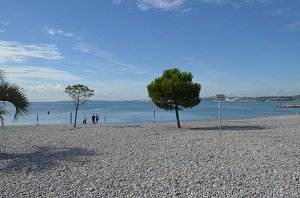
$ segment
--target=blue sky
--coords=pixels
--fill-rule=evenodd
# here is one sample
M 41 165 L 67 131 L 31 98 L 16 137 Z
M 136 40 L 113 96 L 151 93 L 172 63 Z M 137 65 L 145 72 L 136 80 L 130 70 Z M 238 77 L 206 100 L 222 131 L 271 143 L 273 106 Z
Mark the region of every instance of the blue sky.
M 81 83 L 96 91 L 96 95 L 91 99 L 111 100 L 149 99 L 146 86 L 166 69 L 177 67 L 182 71 L 189 71 L 193 73 L 195 82 L 202 84 L 201 97 L 212 96 L 219 92 L 231 96 L 300 95 L 300 19 L 300 0 L 103 0 L 99 1 L 67 0 L 28 0 L 24 1 L 12 0 L 0 0 L 0 66 L 6 70 L 8 80 L 21 85 L 31 101 L 47 101 L 70 100 L 69 96 L 64 93 L 64 88 L 69 85 Z

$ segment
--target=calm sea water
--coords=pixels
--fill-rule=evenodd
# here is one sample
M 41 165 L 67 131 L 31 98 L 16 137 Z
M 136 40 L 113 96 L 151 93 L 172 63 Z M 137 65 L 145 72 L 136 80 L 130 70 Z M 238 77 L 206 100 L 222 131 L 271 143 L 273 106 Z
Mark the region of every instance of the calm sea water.
M 176 120 L 174 111 L 167 111 L 155 107 L 151 101 L 90 101 L 80 106 L 78 114 L 78 123 L 81 124 L 83 115 L 88 116 L 87 124 L 91 124 L 91 118 L 92 114 L 99 114 L 101 123 L 111 124 L 148 123 L 155 121 L 156 122 L 175 122 Z M 33 102 L 30 107 L 29 114 L 20 118 L 16 121 L 12 121 L 12 117 L 14 113 L 14 109 L 12 105 L 6 103 L 6 109 L 8 113 L 5 117 L 5 125 L 33 125 L 37 124 L 37 114 L 38 116 L 38 124 L 70 124 L 70 114 L 72 114 L 72 122 L 74 122 L 75 112 L 75 108 L 73 102 Z M 261 117 L 285 115 L 294 115 L 298 113 L 300 114 L 300 109 L 289 109 L 275 108 L 275 105 L 280 104 L 279 102 L 222 102 L 222 119 L 231 119 L 246 118 Z M 206 120 L 218 120 L 218 102 L 201 102 L 198 106 L 191 109 L 185 109 L 180 112 L 180 120 L 183 121 Z M 297 103 L 285 102 L 283 104 L 295 104 Z M 48 116 L 48 111 L 50 112 Z

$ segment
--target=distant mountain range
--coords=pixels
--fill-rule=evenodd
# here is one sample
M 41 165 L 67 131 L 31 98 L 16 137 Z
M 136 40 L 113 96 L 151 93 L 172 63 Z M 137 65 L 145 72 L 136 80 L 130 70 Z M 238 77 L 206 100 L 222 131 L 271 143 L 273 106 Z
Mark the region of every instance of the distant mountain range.
M 226 101 L 241 102 L 259 102 L 276 101 L 300 101 L 300 95 L 296 95 L 294 96 L 273 96 L 255 97 L 236 97 L 238 96 L 230 97 L 224 97 L 227 99 L 225 99 Z M 212 97 L 207 97 L 201 98 L 203 102 L 204 101 L 216 101 L 216 96 L 210 96 Z

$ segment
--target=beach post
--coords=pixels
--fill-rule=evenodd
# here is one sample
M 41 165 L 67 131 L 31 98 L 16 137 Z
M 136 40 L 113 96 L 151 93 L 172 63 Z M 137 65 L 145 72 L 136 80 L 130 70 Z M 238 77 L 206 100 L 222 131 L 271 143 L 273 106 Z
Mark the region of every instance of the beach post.
M 216 99 L 219 103 L 219 128 L 220 138 L 221 136 L 221 127 L 222 129 L 221 124 L 221 101 L 224 101 L 225 99 L 225 95 L 223 94 L 217 94 L 216 97 Z
M 39 121 L 38 114 L 37 115 L 37 125 L 36 123 L 37 127 L 39 125 L 38 122 Z
M 72 112 L 70 112 L 70 124 L 72 124 Z
M 155 113 L 155 109 L 153 109 L 153 123 L 157 122 L 156 121 L 155 118 L 156 114 Z

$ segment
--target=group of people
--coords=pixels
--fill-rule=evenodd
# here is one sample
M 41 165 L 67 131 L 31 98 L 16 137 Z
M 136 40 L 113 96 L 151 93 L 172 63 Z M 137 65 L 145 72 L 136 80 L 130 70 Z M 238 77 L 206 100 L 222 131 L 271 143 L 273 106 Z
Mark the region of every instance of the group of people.
M 97 114 L 93 114 L 92 117 L 92 122 L 93 124 L 97 124 L 98 126 L 99 120 L 99 115 Z M 86 124 L 87 122 L 87 116 L 85 115 L 83 115 L 83 124 Z

